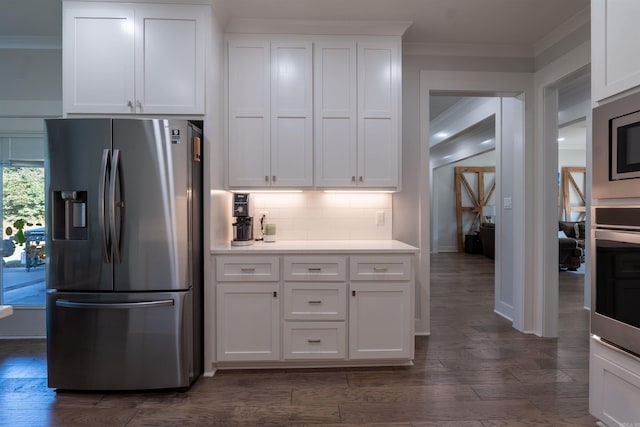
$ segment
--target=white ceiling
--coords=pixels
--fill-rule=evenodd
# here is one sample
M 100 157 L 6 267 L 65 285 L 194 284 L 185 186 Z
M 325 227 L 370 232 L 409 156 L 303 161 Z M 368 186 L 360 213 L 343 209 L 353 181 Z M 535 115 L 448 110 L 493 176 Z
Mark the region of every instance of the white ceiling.
M 403 37 L 403 42 L 506 45 L 521 45 L 531 47 L 589 5 L 589 0 L 160 0 L 155 2 L 190 3 L 213 3 L 215 10 L 226 19 L 269 19 L 406 21 L 414 22 Z M 1 0 L 0 27 L 0 37 L 21 36 L 61 36 L 61 0 Z

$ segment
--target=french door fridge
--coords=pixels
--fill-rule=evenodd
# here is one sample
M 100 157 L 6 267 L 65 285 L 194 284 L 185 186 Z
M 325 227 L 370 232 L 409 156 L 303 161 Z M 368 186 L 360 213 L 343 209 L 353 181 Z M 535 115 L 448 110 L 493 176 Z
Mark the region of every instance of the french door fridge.
M 82 390 L 126 390 L 188 387 L 202 371 L 202 291 L 203 283 L 201 130 L 189 121 L 149 119 L 83 119 L 46 119 L 47 144 L 46 149 L 47 235 L 46 246 L 48 383 L 51 388 Z

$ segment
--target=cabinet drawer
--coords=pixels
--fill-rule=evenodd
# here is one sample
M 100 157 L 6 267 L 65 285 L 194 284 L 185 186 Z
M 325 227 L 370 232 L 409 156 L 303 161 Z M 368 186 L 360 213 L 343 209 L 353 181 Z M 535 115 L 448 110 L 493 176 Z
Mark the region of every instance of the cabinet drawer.
M 221 256 L 216 258 L 216 280 L 221 282 L 230 281 L 238 282 L 275 281 L 279 281 L 279 261 L 278 257 L 247 256 Z
M 412 257 L 409 255 L 372 255 L 368 256 L 352 256 L 350 259 L 350 279 L 353 280 L 411 280 L 413 275 L 412 262 Z
M 284 350 L 284 358 L 289 360 L 296 359 L 345 359 L 346 338 L 345 333 L 345 322 L 284 322 L 284 340 L 283 344 Z
M 284 281 L 344 281 L 346 277 L 346 262 L 345 257 L 325 256 L 292 256 L 284 258 Z
M 284 283 L 284 318 L 288 320 L 344 320 L 346 315 L 346 283 L 324 284 L 298 283 Z

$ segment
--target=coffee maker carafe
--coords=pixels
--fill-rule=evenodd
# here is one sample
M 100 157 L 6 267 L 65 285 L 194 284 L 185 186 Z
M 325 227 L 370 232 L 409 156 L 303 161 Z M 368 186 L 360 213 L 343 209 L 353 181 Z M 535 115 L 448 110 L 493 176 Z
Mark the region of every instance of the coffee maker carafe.
M 230 243 L 234 246 L 239 246 L 250 245 L 254 243 L 253 234 L 253 223 L 251 215 L 250 217 L 249 193 L 233 193 L 233 215 L 237 221 L 233 223 L 233 239 Z

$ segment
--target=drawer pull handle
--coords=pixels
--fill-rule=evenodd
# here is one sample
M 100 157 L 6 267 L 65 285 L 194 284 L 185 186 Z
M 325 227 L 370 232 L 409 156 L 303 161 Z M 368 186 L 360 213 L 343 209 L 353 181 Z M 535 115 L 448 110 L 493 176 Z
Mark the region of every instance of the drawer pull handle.
M 309 267 L 308 270 L 309 272 L 318 273 L 322 271 L 322 268 L 318 267 Z
M 373 270 L 374 272 L 379 273 L 383 272 L 387 272 L 388 268 L 386 267 L 374 267 Z
M 321 339 L 309 339 L 306 341 L 310 344 L 319 344 L 321 343 Z
M 255 268 L 241 268 L 241 272 L 244 273 L 253 273 L 255 272 Z
M 320 300 L 311 300 L 307 302 L 309 303 L 307 304 L 313 304 L 317 305 L 318 304 L 322 304 L 322 301 Z

